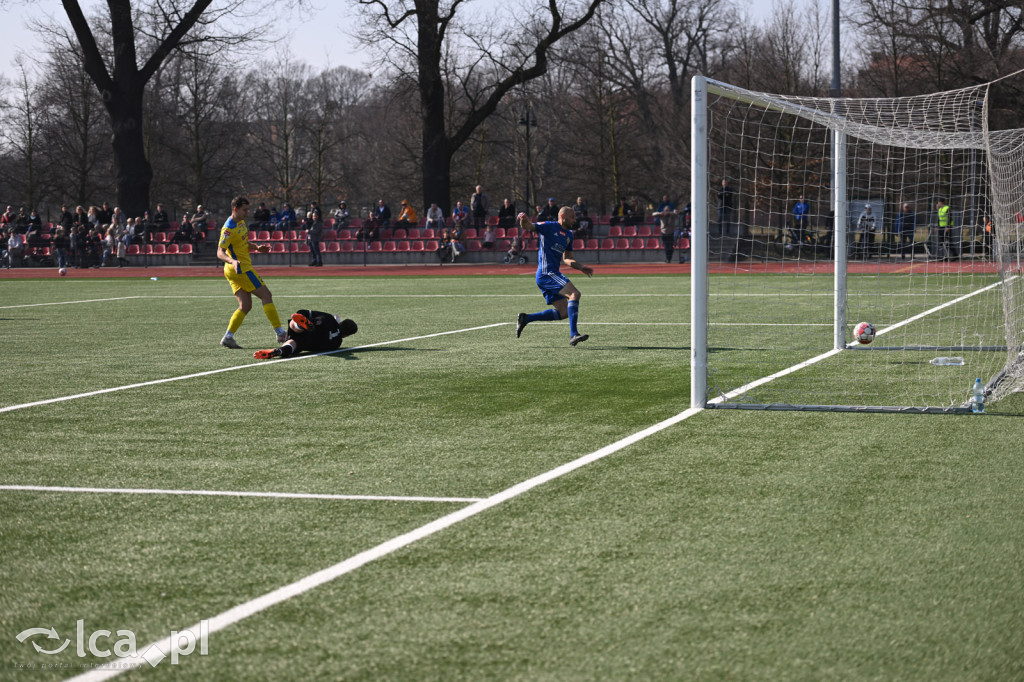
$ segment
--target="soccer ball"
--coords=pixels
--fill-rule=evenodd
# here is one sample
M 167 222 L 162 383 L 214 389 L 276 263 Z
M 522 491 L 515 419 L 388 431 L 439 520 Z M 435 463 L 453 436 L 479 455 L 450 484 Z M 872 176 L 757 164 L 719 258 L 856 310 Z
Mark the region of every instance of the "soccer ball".
M 63 268 L 63 267 L 59 269 L 59 274 L 60 276 L 64 276 L 68 273 L 67 272 L 66 268 Z
M 872 324 L 865 322 L 860 322 L 855 327 L 853 333 L 854 338 L 861 344 L 870 344 L 873 340 L 875 336 L 875 329 Z

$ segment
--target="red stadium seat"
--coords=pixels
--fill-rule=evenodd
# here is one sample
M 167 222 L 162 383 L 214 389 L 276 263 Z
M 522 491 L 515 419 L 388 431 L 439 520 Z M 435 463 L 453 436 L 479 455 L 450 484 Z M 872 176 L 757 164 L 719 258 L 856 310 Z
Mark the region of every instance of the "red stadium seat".
M 270 241 L 270 232 L 266 230 L 259 230 L 256 234 L 256 241 Z
M 340 240 L 348 240 L 352 238 L 350 229 L 341 229 L 337 231 L 337 238 Z
M 274 242 L 279 241 L 284 241 L 285 237 L 285 233 L 279 230 L 271 231 L 270 237 L 270 241 Z
M 281 242 L 276 242 L 271 244 L 271 253 L 276 254 L 283 254 L 287 252 L 285 243 Z
M 382 244 L 378 240 L 374 242 L 370 242 L 366 247 L 367 252 L 382 252 Z
M 511 247 L 511 240 L 507 239 L 500 239 L 496 241 L 495 249 L 502 251 L 508 251 Z
M 397 242 L 396 249 L 397 252 L 409 252 L 411 249 L 411 243 L 407 240 L 402 240 Z
M 497 226 L 499 220 L 498 216 L 488 216 L 485 220 L 485 224 L 489 226 Z
M 297 230 L 295 239 L 299 241 L 305 242 L 308 232 L 307 230 Z
M 622 226 L 622 236 L 628 238 L 633 238 L 637 236 L 637 227 L 632 225 Z
M 154 242 L 159 243 L 165 243 L 169 241 L 169 237 L 163 232 L 154 232 L 152 234 Z
M 177 255 L 179 252 L 179 244 L 167 244 L 166 247 L 166 255 Z
M 356 217 L 351 217 L 349 224 L 349 229 L 357 230 L 363 227 L 363 219 Z
M 635 238 L 631 240 L 629 248 L 636 250 L 641 250 L 645 248 L 645 244 L 643 238 Z
M 501 239 L 506 238 L 506 232 L 505 228 L 501 227 L 496 227 L 494 231 L 496 239 Z M 508 235 L 508 238 L 511 238 L 512 235 Z
M 341 253 L 350 253 L 354 252 L 355 248 L 354 249 L 355 243 L 350 240 L 349 241 L 339 242 L 340 249 Z
M 298 238 L 296 230 L 289 230 L 285 232 L 285 239 L 289 241 L 294 241 Z
M 637 236 L 645 238 L 651 237 L 653 233 L 651 227 L 647 225 L 642 225 L 637 228 Z
M 467 241 L 467 249 L 471 252 L 475 252 L 483 250 L 481 241 L 477 239 L 471 239 Z
M 339 253 L 341 250 L 341 246 L 340 242 L 336 241 L 332 241 L 326 243 L 326 253 Z
M 645 248 L 650 250 L 663 248 L 663 245 L 660 239 L 656 237 L 651 237 L 646 240 L 646 244 Z
M 193 248 L 191 244 L 183 244 L 179 246 L 179 253 L 188 255 L 193 253 Z
M 393 233 L 392 229 L 388 228 L 382 228 L 379 232 L 379 237 L 381 241 L 387 241 L 392 239 L 392 235 Z
M 474 239 L 478 238 L 478 231 L 474 228 L 467 228 L 464 235 L 466 239 Z
M 439 242 L 436 240 L 428 240 L 424 242 L 424 250 L 430 252 L 436 251 L 439 247 Z
M 586 240 L 586 244 L 585 248 L 588 250 L 594 250 L 598 249 L 599 245 L 598 239 L 594 238 L 590 238 Z
M 402 228 L 396 228 L 393 232 L 392 238 L 397 241 L 404 240 L 408 238 L 408 233 L 406 229 Z
M 617 250 L 627 250 L 629 246 L 628 239 L 622 238 L 614 240 L 614 244 L 613 248 Z
M 407 239 L 412 240 L 416 240 L 421 239 L 421 230 L 418 228 L 411 228 L 408 231 Z
M 135 244 L 130 244 L 127 249 L 127 255 L 139 255 L 140 251 L 139 245 Z
M 618 225 L 614 225 L 609 228 L 608 237 L 613 238 L 617 238 L 622 236 L 622 228 Z
M 300 242 L 295 245 L 298 247 L 298 253 L 310 253 L 310 248 L 308 244 L 304 242 Z
M 571 249 L 574 251 L 583 250 L 585 247 L 584 241 L 580 239 L 574 239 Z
M 421 252 L 425 251 L 424 241 L 420 240 L 416 240 L 411 242 L 411 252 Z
M 336 230 L 332 229 L 325 229 L 323 235 L 324 241 L 333 241 L 338 238 Z
M 397 249 L 396 242 L 389 240 L 384 242 L 383 241 L 382 250 L 385 252 L 395 252 Z
M 505 234 L 504 236 L 511 239 L 519 235 L 519 227 L 510 227 L 505 229 Z

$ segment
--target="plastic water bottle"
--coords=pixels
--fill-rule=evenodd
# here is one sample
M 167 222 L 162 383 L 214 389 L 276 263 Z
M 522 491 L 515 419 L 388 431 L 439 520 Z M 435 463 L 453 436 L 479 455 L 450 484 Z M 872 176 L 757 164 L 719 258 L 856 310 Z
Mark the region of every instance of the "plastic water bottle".
M 934 358 L 930 362 L 930 364 L 938 366 L 961 366 L 965 364 L 963 357 L 950 357 L 943 356 Z
M 158 277 L 151 277 L 150 279 L 153 281 L 158 281 Z
M 984 393 L 984 386 L 983 386 L 980 378 L 976 378 L 973 387 L 973 393 L 971 401 L 971 411 L 976 414 L 984 413 L 984 402 L 985 398 Z

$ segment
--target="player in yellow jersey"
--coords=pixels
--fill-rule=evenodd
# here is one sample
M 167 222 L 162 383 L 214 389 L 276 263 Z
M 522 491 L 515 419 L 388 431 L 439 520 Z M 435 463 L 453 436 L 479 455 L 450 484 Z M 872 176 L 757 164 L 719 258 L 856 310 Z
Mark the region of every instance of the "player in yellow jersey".
M 220 343 L 227 348 L 241 348 L 234 338 L 234 334 L 240 327 L 246 315 L 251 310 L 253 294 L 262 301 L 265 314 L 275 330 L 278 342 L 282 343 L 286 340 L 287 332 L 283 328 L 270 291 L 252 267 L 250 256 L 250 245 L 247 228 L 245 222 L 249 208 L 249 201 L 244 197 L 234 197 L 231 204 L 232 212 L 221 230 L 217 253 L 218 258 L 225 263 L 224 274 L 232 288 L 232 292 L 238 302 L 238 308 L 231 317 L 227 331 Z M 259 253 L 266 253 L 270 251 L 269 245 L 250 244 Z

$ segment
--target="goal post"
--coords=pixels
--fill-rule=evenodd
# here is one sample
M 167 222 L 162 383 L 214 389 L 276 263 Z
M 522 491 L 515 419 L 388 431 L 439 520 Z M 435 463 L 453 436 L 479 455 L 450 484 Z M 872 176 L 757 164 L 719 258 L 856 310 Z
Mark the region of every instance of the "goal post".
M 987 122 L 988 85 L 923 96 L 886 99 L 836 99 L 785 96 L 751 91 L 697 75 L 692 81 L 691 158 L 691 406 L 864 411 L 948 412 L 967 411 L 972 381 L 980 376 L 994 398 L 1021 388 L 1024 299 L 1020 276 L 1024 197 L 1024 131 L 990 131 Z M 877 329 L 875 342 L 862 346 L 852 338 L 852 327 L 865 320 Z

